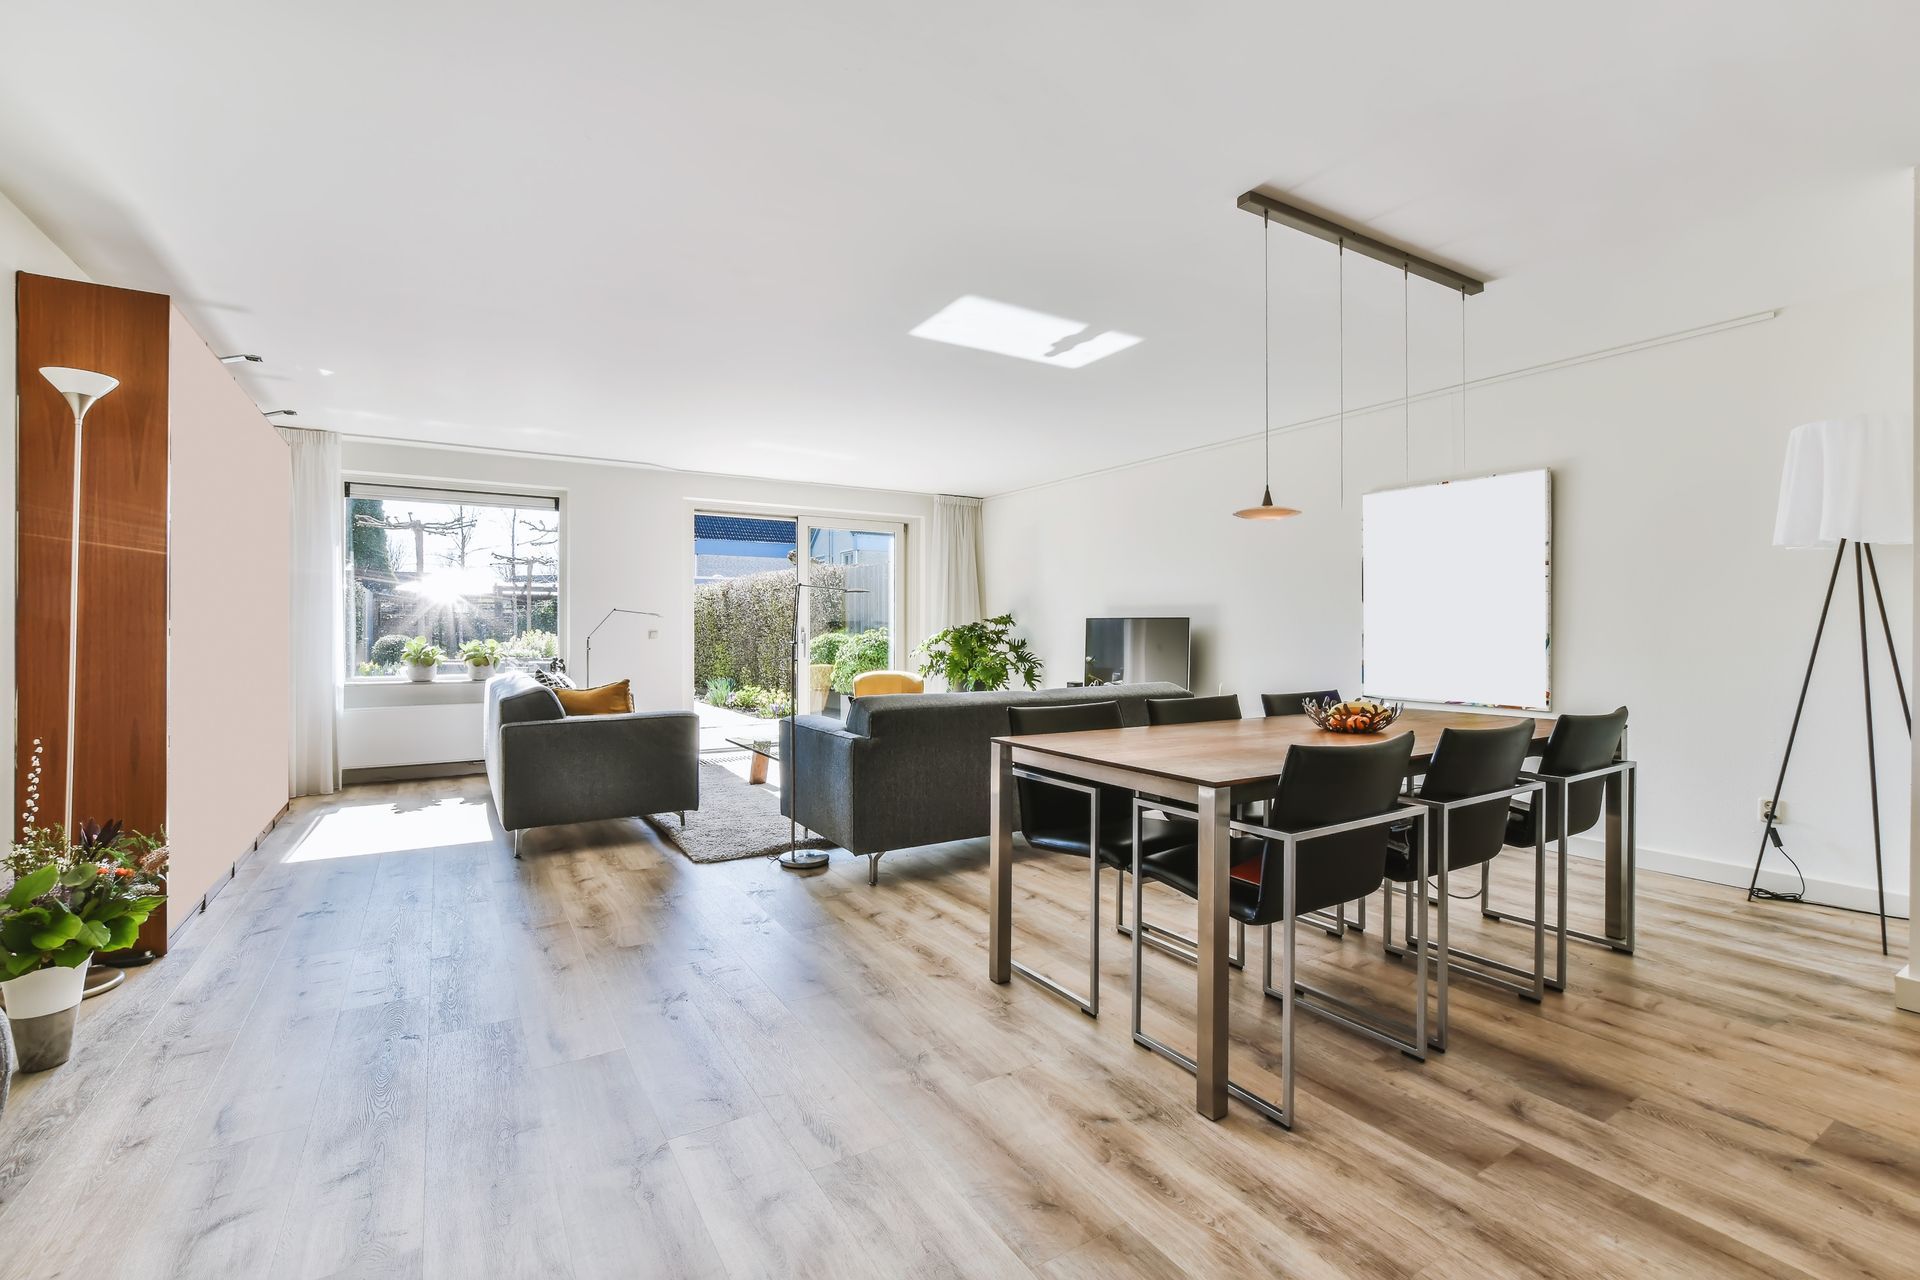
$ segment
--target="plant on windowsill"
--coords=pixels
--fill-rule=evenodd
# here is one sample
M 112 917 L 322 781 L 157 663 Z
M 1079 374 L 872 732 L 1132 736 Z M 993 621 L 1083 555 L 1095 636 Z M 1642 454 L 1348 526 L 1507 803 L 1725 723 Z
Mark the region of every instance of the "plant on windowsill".
M 409 679 L 416 682 L 429 682 L 433 680 L 437 667 L 445 656 L 444 650 L 438 645 L 430 643 L 425 636 L 414 636 L 406 644 L 400 655 Z
M 466 662 L 470 678 L 475 681 L 484 681 L 494 674 L 502 655 L 502 646 L 498 640 L 489 638 L 466 641 L 459 649 L 459 657 Z
M 940 675 L 952 691 L 1006 690 L 1017 676 L 1029 690 L 1037 687 L 1044 666 L 1023 640 L 1012 637 L 1015 619 L 1009 614 L 949 628 L 929 638 L 918 650 L 922 658 L 920 672 L 923 677 Z
M 37 810 L 40 745 L 36 739 L 21 841 L 13 846 L 4 861 L 12 884 L 0 898 L 0 994 L 4 995 L 23 1071 L 45 1070 L 68 1060 L 75 1014 L 83 996 L 87 970 L 95 953 L 134 946 L 141 926 L 164 901 L 168 851 L 163 837 L 149 837 L 125 831 L 119 822 L 80 824 L 71 842 L 60 828 L 34 826 Z

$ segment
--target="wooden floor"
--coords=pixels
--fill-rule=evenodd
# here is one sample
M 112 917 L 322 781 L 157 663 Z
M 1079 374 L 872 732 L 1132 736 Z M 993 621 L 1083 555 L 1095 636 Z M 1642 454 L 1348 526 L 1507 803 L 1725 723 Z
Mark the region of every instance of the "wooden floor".
M 1191 1078 L 1128 1040 L 1122 941 L 1107 931 L 1105 1014 L 1094 1022 L 1030 985 L 986 982 L 984 841 L 889 856 L 878 888 L 844 855 L 824 874 L 800 878 L 759 860 L 696 867 L 631 822 L 540 831 L 511 859 L 476 779 L 358 788 L 297 810 L 164 960 L 85 1008 L 73 1063 L 19 1082 L 0 1135 L 0 1273 L 7 1277 L 642 1276 L 1388 1277 L 1914 1275 L 1920 1271 L 1920 1018 L 1894 1013 L 1869 917 L 1742 900 L 1734 891 L 1643 873 L 1638 957 L 1574 948 L 1571 992 L 1538 1006 L 1459 982 L 1452 1051 L 1421 1065 L 1312 1018 L 1300 1021 L 1299 1125 L 1289 1134 L 1237 1106 L 1222 1124 L 1195 1115 Z M 1033 857 L 1016 867 L 1016 955 L 1071 980 L 1084 948 L 1084 864 Z M 1302 977 L 1385 1000 L 1402 998 L 1408 975 L 1368 937 L 1301 934 Z M 1265 1093 L 1278 1015 L 1251 971 L 1234 976 L 1234 1074 Z M 1149 954 L 1148 1015 L 1161 1034 L 1190 1045 L 1191 970 Z M 1518 955 L 1521 930 L 1481 924 L 1467 903 L 1460 934 Z M 1149 915 L 1174 925 L 1191 910 L 1168 896 Z M 1496 882 L 1520 898 L 1526 859 Z M 1598 877 L 1582 876 L 1577 906 L 1590 909 Z

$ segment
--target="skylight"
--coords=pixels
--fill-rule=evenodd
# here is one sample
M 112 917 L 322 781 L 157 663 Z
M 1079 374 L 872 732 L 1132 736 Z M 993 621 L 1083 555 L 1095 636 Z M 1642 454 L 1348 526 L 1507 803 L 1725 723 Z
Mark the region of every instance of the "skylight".
M 963 295 L 909 332 L 913 336 L 1064 368 L 1080 368 L 1139 343 L 1142 338 L 1116 330 L 1093 332 L 1087 323 L 973 295 Z

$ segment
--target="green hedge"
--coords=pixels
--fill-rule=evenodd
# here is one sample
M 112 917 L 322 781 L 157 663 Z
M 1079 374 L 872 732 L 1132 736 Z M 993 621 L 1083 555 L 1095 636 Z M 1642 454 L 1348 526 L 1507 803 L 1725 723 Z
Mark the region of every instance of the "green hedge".
M 795 570 L 784 569 L 696 585 L 694 602 L 695 686 L 702 691 L 715 678 L 732 680 L 737 690 L 749 686 L 790 694 Z M 824 635 L 832 625 L 836 597 L 833 592 L 809 592 L 813 632 Z M 814 566 L 814 575 L 822 584 L 842 585 L 845 571 L 839 566 Z

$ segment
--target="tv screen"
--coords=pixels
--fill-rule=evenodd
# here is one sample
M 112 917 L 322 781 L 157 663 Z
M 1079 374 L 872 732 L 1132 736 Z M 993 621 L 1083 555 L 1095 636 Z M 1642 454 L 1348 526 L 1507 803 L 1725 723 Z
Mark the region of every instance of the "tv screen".
M 1084 682 L 1088 685 L 1158 682 L 1170 682 L 1187 689 L 1191 681 L 1190 620 L 1184 617 L 1135 617 L 1131 618 L 1089 618 L 1086 627 Z

